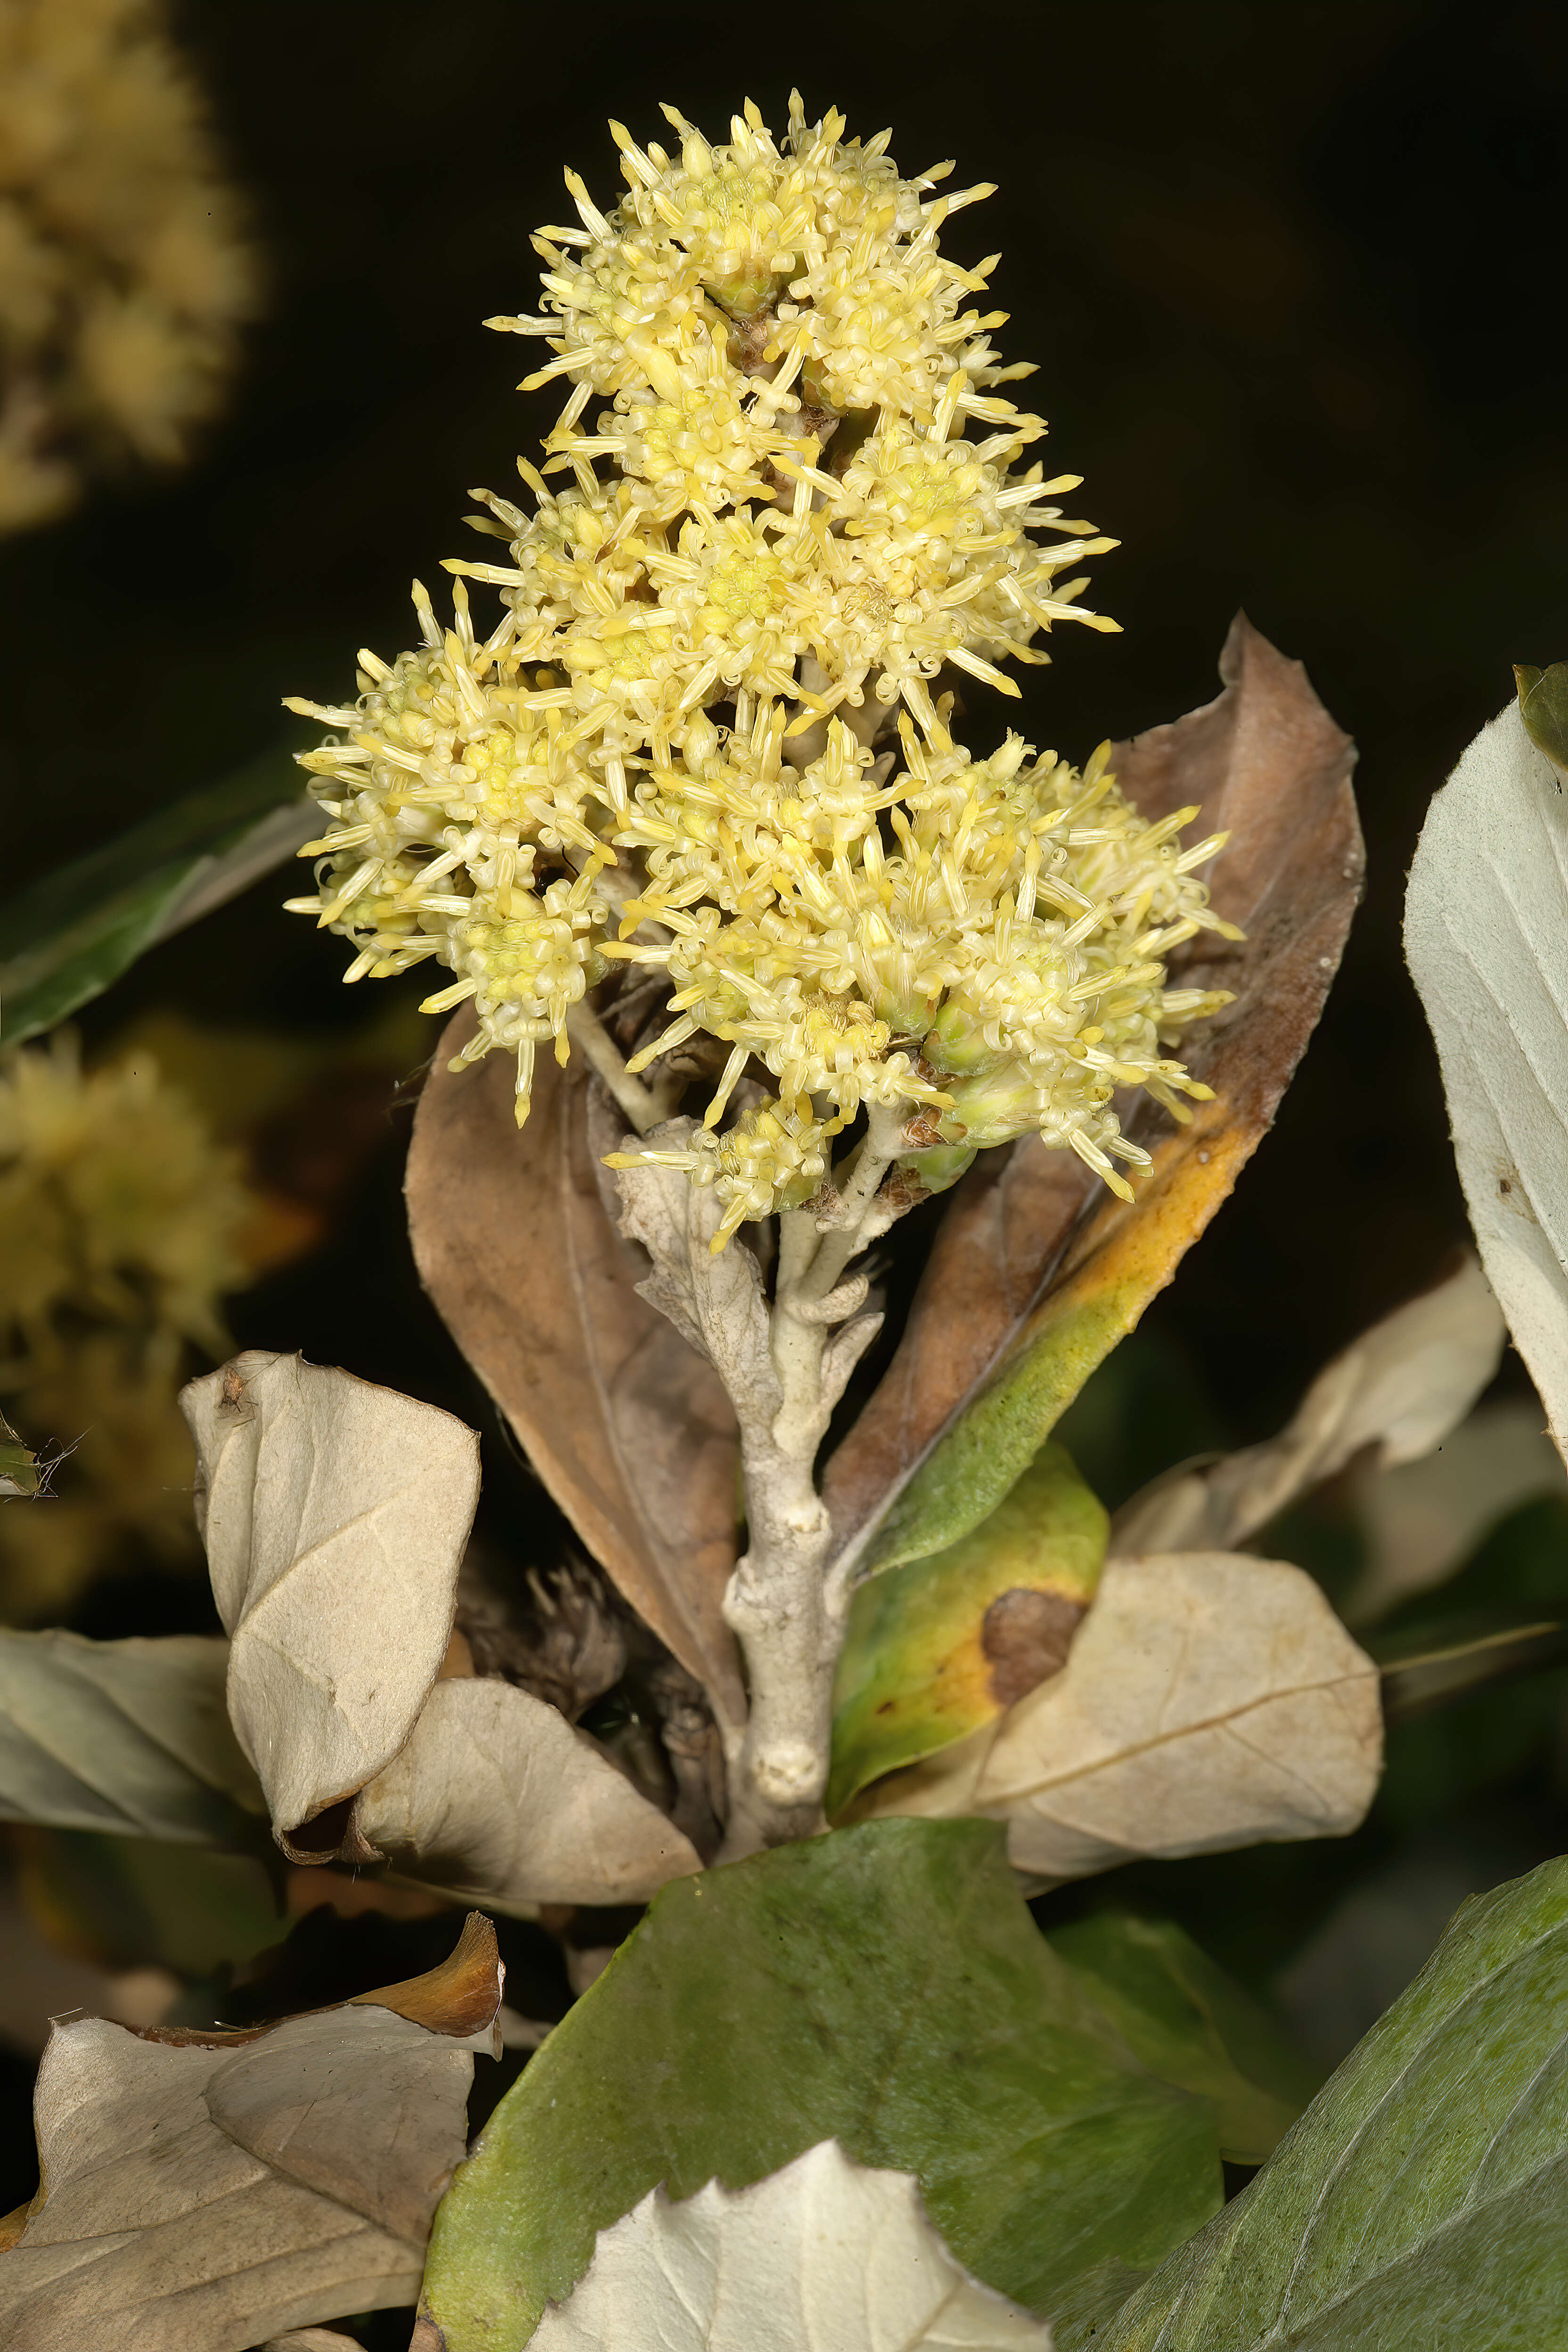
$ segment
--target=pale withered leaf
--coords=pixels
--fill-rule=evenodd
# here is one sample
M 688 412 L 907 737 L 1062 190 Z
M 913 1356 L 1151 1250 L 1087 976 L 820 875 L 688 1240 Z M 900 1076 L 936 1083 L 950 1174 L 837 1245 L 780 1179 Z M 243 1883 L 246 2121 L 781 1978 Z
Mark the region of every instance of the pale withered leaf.
M 195 1502 L 219 1613 L 231 1637 L 226 1698 L 236 1734 L 262 1781 L 279 1842 L 293 1859 L 321 1862 L 339 1850 L 345 1825 L 341 1809 L 401 1749 L 437 1677 L 452 1630 L 457 1577 L 479 1491 L 477 1437 L 449 1414 L 335 1370 L 258 1349 L 188 1385 L 180 1400 L 200 1457 Z
M 1380 1469 L 1417 1461 L 1445 1442 L 1497 1371 L 1506 1337 L 1502 1317 L 1479 1264 L 1468 1253 L 1451 1276 L 1383 1318 L 1331 1361 L 1312 1383 L 1294 1417 L 1279 1436 L 1199 1470 L 1178 1469 L 1132 1497 L 1113 1521 L 1111 1555 L 1184 1550 L 1229 1550 L 1237 1548 L 1305 1492 L 1363 1455 Z
M 589 1738 L 574 1728 L 552 1706 L 501 1680 L 457 1677 L 437 1684 L 403 1752 L 359 1795 L 355 1822 L 365 1846 L 386 1854 L 398 1869 L 498 1908 L 526 1910 L 539 1903 L 605 1905 L 645 1902 L 669 1878 L 699 1869 L 699 1855 L 666 1815 L 642 1796 Z
M 501 1979 L 492 1928 L 474 1916 L 451 1959 L 426 1976 L 330 2009 L 242 2032 L 132 2030 L 88 2017 L 56 2025 L 38 2075 L 35 2108 L 43 2185 L 17 2240 L 0 2258 L 0 2337 L 11 2352 L 53 2352 L 112 2344 L 128 2352 L 241 2352 L 269 2335 L 415 2298 L 433 2210 L 462 2154 L 474 2051 L 494 2054 Z
M 1069 1881 L 1141 1856 L 1173 1857 L 1277 1841 L 1343 1834 L 1360 1823 L 1376 1789 L 1383 1754 L 1377 1670 L 1340 1623 L 1316 1583 L 1297 1567 L 1245 1556 L 1199 1551 L 1110 1560 L 1062 1671 L 981 1732 L 876 1785 L 855 1809 L 858 1814 L 984 1815 L 1007 1822 L 1009 1858 L 1018 1869 L 1047 1882 Z
M 222 1843 L 266 1804 L 255 1774 L 237 1744 L 224 1705 L 229 1645 L 217 1637 L 174 1636 L 95 1642 L 58 1628 L 38 1633 L 0 1631 L 0 1819 L 197 1844 Z

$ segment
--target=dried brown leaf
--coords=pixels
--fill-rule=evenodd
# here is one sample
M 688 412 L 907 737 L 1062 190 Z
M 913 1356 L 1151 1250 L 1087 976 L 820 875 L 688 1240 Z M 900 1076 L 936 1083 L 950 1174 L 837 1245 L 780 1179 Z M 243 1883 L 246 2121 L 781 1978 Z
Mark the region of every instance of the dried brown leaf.
M 916 1527 L 895 1556 L 908 1559 L 956 1539 L 1005 1494 L 1080 1380 L 1171 1276 L 1268 1129 L 1322 1007 L 1359 893 L 1363 855 L 1350 780 L 1354 749 L 1317 700 L 1300 664 L 1285 659 L 1239 615 L 1220 657 L 1224 691 L 1213 703 L 1118 748 L 1113 765 L 1128 797 L 1151 819 L 1197 803 L 1196 833 L 1229 828 L 1232 839 L 1213 870 L 1213 904 L 1247 934 L 1239 945 L 1201 937 L 1174 966 L 1184 984 L 1228 988 L 1237 999 L 1197 1035 L 1188 1064 L 1216 1093 L 1184 1129 L 1157 1113 L 1143 1136 L 1155 1159 L 1131 1209 L 1109 1195 L 1073 1156 L 1032 1140 L 980 1156 L 943 1221 L 892 1364 L 868 1404 L 826 1468 L 825 1490 L 845 1554 L 865 1555 L 872 1532 L 972 1404 L 1005 1388 L 1012 1375 L 1071 1320 L 1070 1380 L 1041 1383 L 1050 1393 L 1015 1416 L 1017 1427 L 983 1440 L 1001 1479 L 971 1481 L 930 1542 Z M 1160 1247 L 1130 1249 L 1141 1222 L 1163 1225 Z
M 1055 1884 L 1146 1855 L 1171 1858 L 1255 1843 L 1344 1834 L 1361 1822 L 1375 1790 L 1383 1759 L 1378 1671 L 1340 1622 L 1315 1581 L 1293 1565 L 1206 1550 L 1111 1560 L 1063 1670 L 978 1734 L 876 1785 L 859 1814 L 984 1815 L 1008 1822 L 1008 1856 L 1019 1869 Z
M 510 1067 L 500 1055 L 457 1074 L 444 1066 L 472 1035 L 473 1013 L 465 1008 L 448 1027 L 416 1118 L 405 1181 L 410 1229 L 418 1270 L 444 1319 L 585 1546 L 674 1655 L 705 1685 L 720 1721 L 733 1728 L 745 1714 L 735 1645 L 721 1613 L 723 1592 L 735 1559 L 739 1433 L 719 1378 L 658 1309 L 637 1293 L 648 1270 L 643 1255 L 617 1232 L 599 1180 L 598 1158 L 621 1139 L 618 1114 L 590 1139 L 591 1076 L 579 1057 L 563 1070 L 541 1057 L 527 1126 L 515 1128 Z
M 137 2032 L 87 2017 L 55 2026 L 34 2101 L 43 2182 L 17 2240 L 0 2258 L 0 2338 L 10 2352 L 53 2352 L 112 2344 L 129 2352 L 240 2352 L 262 2337 L 415 2299 L 433 2210 L 462 2154 L 474 2050 L 495 2055 L 501 1979 L 492 1928 L 474 1918 L 451 1959 L 426 1977 L 332 2008 L 244 2032 Z

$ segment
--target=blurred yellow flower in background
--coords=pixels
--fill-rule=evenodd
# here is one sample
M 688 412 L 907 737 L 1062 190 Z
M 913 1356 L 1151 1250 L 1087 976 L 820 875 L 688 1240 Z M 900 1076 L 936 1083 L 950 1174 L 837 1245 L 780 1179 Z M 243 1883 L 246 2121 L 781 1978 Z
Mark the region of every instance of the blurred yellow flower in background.
M 0 1062 L 0 1395 L 29 1444 L 70 1450 L 60 1498 L 8 1507 L 0 1518 L 0 1617 L 28 1618 L 61 1605 L 128 1536 L 167 1560 L 195 1559 L 191 1447 L 174 1402 L 191 1345 L 220 1357 L 229 1345 L 218 1309 L 219 1296 L 251 1276 L 243 1241 L 258 1203 L 240 1178 L 241 1154 L 216 1143 L 203 1117 L 145 1055 L 84 1074 L 74 1038 L 63 1032 L 46 1047 L 19 1050 Z
M 163 464 L 184 457 L 191 427 L 213 413 L 234 362 L 237 327 L 257 309 L 257 258 L 241 233 L 239 199 L 221 173 L 198 94 L 170 42 L 156 0 L 0 0 L 0 531 L 24 529 L 65 512 L 80 495 L 87 475 L 127 455 Z

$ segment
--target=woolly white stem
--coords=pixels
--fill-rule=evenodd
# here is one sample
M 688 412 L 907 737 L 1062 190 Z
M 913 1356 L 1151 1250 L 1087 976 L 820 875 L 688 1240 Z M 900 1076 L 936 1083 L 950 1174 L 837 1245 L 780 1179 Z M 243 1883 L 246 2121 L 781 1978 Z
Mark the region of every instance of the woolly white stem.
M 877 1107 L 826 1233 L 805 1209 L 784 1213 L 769 1338 L 780 1392 L 775 1411 L 764 1418 L 738 1396 L 750 1542 L 725 1594 L 724 1614 L 743 1648 L 751 1685 L 751 1714 L 731 1764 L 731 1820 L 722 1858 L 729 1859 L 819 1830 L 828 1770 L 834 1671 L 844 1633 L 847 1597 L 831 1600 L 824 1582 L 831 1538 L 830 1518 L 815 1486 L 814 1465 L 839 1389 L 823 1380 L 830 1321 L 821 1309 L 829 1299 L 850 1314 L 864 1295 L 864 1285 L 847 1285 L 833 1297 L 844 1268 L 858 1253 L 875 1217 L 876 1193 L 897 1150 L 903 1114 Z

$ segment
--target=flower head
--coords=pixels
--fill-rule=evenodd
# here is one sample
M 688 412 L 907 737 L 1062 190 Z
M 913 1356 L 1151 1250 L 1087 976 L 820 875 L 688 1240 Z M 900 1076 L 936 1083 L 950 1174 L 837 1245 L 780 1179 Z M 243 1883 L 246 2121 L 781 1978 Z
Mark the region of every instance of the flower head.
M 1222 997 L 1166 986 L 1165 956 L 1200 929 L 1221 929 L 1197 873 L 1222 843 L 1179 845 L 1192 809 L 1151 824 L 1122 799 L 1103 748 L 1082 774 L 1013 735 L 987 760 L 954 741 L 944 670 L 1018 692 L 1002 664 L 1046 660 L 1039 640 L 1062 620 L 1115 626 L 1081 608 L 1081 562 L 1114 545 L 1053 503 L 1079 482 L 1022 460 L 1047 428 L 997 390 L 1026 369 L 999 365 L 989 339 L 1004 315 L 973 307 L 995 258 L 968 269 L 940 251 L 945 222 L 990 189 L 934 194 L 949 165 L 904 180 L 879 139 L 849 142 L 836 112 L 808 126 L 796 98 L 782 146 L 750 103 L 717 147 L 670 109 L 678 152 L 614 127 L 628 193 L 607 212 L 568 173 L 578 225 L 542 230 L 543 311 L 490 323 L 546 339 L 552 355 L 527 383 L 570 386 L 541 471 L 521 464 L 532 511 L 485 491 L 478 528 L 508 544 L 509 562 L 459 562 L 453 629 L 416 587 L 423 645 L 390 666 L 364 653 L 353 707 L 292 704 L 336 730 L 305 762 L 328 816 L 315 895 L 290 902 L 352 940 L 351 980 L 434 958 L 456 975 L 427 1009 L 474 998 L 479 1024 L 461 1058 L 514 1052 L 521 1118 L 542 1042 L 563 1058 L 584 992 L 628 966 L 668 985 L 667 1012 L 631 1066 L 725 1047 L 705 1119 L 675 1160 L 725 1201 L 724 1229 L 807 1197 L 824 1179 L 830 1139 L 868 1103 L 904 1113 L 910 1175 L 942 1184 L 979 1149 L 1034 1130 L 1126 1190 L 1111 1161 L 1146 1157 L 1122 1136 L 1114 1097 L 1136 1086 L 1175 1111 L 1194 1087 L 1170 1049 Z M 500 590 L 501 621 L 481 640 L 469 619 L 465 577 Z

